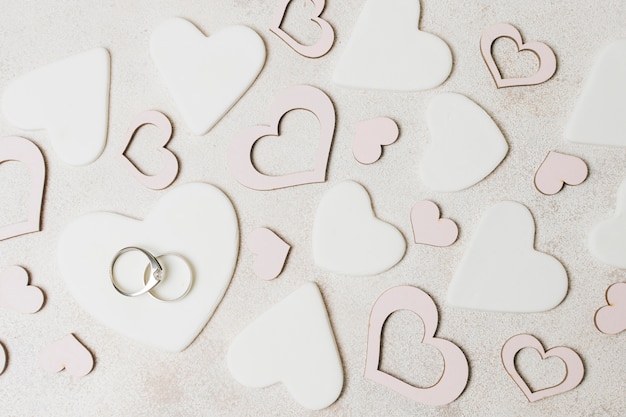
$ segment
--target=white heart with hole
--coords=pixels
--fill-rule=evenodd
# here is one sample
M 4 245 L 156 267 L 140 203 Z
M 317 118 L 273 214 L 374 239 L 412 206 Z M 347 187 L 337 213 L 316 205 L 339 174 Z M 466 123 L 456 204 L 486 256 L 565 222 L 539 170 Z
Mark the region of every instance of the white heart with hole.
M 209 320 L 223 296 L 233 275 L 239 248 L 238 221 L 233 207 L 226 195 L 214 186 L 203 183 L 191 183 L 174 188 L 159 201 L 143 221 L 108 212 L 98 212 L 85 215 L 70 223 L 61 234 L 58 250 L 59 267 L 68 289 L 80 305 L 97 319 L 112 329 L 128 337 L 160 350 L 178 352 L 190 345 Z M 168 275 L 167 254 L 184 259 L 190 268 L 193 281 L 188 293 L 177 301 L 161 301 L 148 294 L 130 297 L 118 293 L 113 285 L 110 274 L 111 265 L 118 251 L 129 246 L 139 247 L 164 260 L 164 284 L 168 281 L 185 281 L 189 276 L 180 276 L 179 271 L 189 272 L 184 268 L 173 268 Z M 143 287 L 145 279 L 143 271 L 150 263 L 144 256 L 140 269 L 134 268 L 132 274 L 127 273 L 136 262 L 121 261 L 115 267 L 115 277 L 125 286 Z

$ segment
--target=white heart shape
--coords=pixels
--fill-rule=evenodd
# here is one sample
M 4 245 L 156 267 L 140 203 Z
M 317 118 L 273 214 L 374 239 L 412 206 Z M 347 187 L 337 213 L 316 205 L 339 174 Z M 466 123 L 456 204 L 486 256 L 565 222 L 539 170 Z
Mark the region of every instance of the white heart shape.
M 181 18 L 171 18 L 159 25 L 151 35 L 150 48 L 152 58 L 189 129 L 196 135 L 202 135 L 208 132 L 244 94 L 258 76 L 265 62 L 266 53 L 263 41 L 255 31 L 245 26 L 230 26 L 207 38 L 190 22 Z
M 70 223 L 61 234 L 58 251 L 59 266 L 69 291 L 83 308 L 104 324 L 126 336 L 156 348 L 168 351 L 181 351 L 191 343 L 207 323 L 228 287 L 233 274 L 239 247 L 238 221 L 232 204 L 220 190 L 210 184 L 192 183 L 177 187 L 165 194 L 142 222 L 118 214 L 103 212 L 87 214 Z M 136 297 L 125 297 L 114 290 L 109 273 L 111 264 L 118 250 L 130 246 L 140 247 L 155 255 L 171 253 L 184 257 L 193 271 L 193 285 L 186 297 L 174 302 L 160 302 L 146 294 Z M 135 283 L 141 288 L 143 277 L 138 273 Z M 144 258 L 145 266 L 149 262 Z
M 35 70 L 13 80 L 7 87 L 2 99 L 2 110 L 9 123 L 26 130 L 47 130 L 54 150 L 62 161 L 71 165 L 85 165 L 97 160 L 106 144 L 108 121 L 110 75 L 110 56 L 105 48 L 97 48 L 66 58 Z
M 589 236 L 588 243 L 588 247 L 590 252 L 594 257 L 603 262 L 612 266 L 623 269 L 626 268 L 626 257 L 624 256 L 626 249 L 626 180 L 624 180 L 619 188 L 617 198 L 617 204 L 615 214 L 612 218 L 605 220 L 594 226 Z
M 311 282 L 305 284 L 286 298 L 261 315 L 233 339 L 227 354 L 227 361 L 230 372 L 237 381 L 243 385 L 258 388 L 269 386 L 279 382 L 283 383 L 293 398 L 304 407 L 314 410 L 322 409 L 334 403 L 341 393 L 343 385 L 343 367 L 324 302 L 317 285 Z
M 520 312 L 536 312 L 549 310 L 557 306 L 564 298 L 568 289 L 568 281 L 565 269 L 558 260 L 547 254 L 534 250 L 535 225 L 532 215 L 526 207 L 519 203 L 511 201 L 496 203 L 483 215 L 468 249 L 465 252 L 450 284 L 447 297 L 448 303 L 454 306 L 485 311 Z
M 432 98 L 427 110 L 427 121 L 431 135 L 431 141 L 425 152 L 421 162 L 421 176 L 424 183 L 433 190 L 446 192 L 463 190 L 479 182 L 492 172 L 501 163 L 508 151 L 508 145 L 500 130 L 488 114 L 478 105 L 463 95 L 452 93 L 445 93 Z
M 440 37 L 418 30 L 420 15 L 420 0 L 368 0 L 363 7 L 344 52 L 340 59 L 333 76 L 333 81 L 337 84 L 348 87 L 400 91 L 415 91 L 433 88 L 444 82 L 448 77 L 452 68 L 452 55 L 449 47 Z
M 353 181 L 345 181 L 332 187 L 323 197 L 318 207 L 312 231 L 313 259 L 318 266 L 329 271 L 349 275 L 373 275 L 386 271 L 395 265 L 403 258 L 406 248 L 406 242 L 400 231 L 390 224 L 376 218 L 371 203 L 370 198 L 365 188 Z
M 601 52 L 585 82 L 580 96 L 567 124 L 564 137 L 571 142 L 583 143 L 597 145 L 626 146 L 626 136 L 624 132 L 626 125 L 626 38 L 612 43 Z

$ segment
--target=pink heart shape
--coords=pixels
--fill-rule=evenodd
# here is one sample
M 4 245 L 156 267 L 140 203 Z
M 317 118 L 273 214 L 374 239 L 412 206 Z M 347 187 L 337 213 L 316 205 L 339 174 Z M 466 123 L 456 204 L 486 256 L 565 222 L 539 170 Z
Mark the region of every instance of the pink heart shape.
M 508 339 L 502 348 L 501 355 L 504 367 L 514 381 L 522 391 L 529 401 L 533 402 L 547 397 L 557 395 L 573 389 L 579 385 L 583 378 L 584 374 L 584 366 L 580 357 L 576 352 L 569 348 L 560 346 L 545 351 L 541 343 L 534 336 L 527 334 L 519 334 Z M 527 384 L 518 372 L 515 366 L 515 357 L 519 351 L 525 348 L 532 348 L 539 352 L 542 358 L 556 357 L 560 359 L 564 362 L 566 369 L 566 375 L 562 382 L 554 386 L 535 391 L 531 391 Z
M 94 361 L 91 352 L 72 334 L 68 334 L 63 338 L 55 342 L 43 349 L 40 353 L 40 364 L 42 368 L 51 373 L 57 373 L 64 369 L 72 376 L 81 377 L 87 375 L 93 369 Z
M 602 332 L 608 334 L 617 334 L 625 330 L 626 330 L 626 282 L 612 284 L 607 290 L 606 297 L 608 305 L 601 308 L 595 313 L 595 323 L 597 328 Z
M 383 385 L 419 403 L 430 405 L 442 405 L 450 403 L 460 396 L 467 384 L 469 375 L 469 367 L 467 359 L 461 349 L 453 343 L 447 340 L 434 337 L 438 324 L 438 314 L 436 305 L 430 296 L 420 289 L 412 286 L 398 286 L 388 290 L 381 295 L 373 306 L 370 318 L 365 373 L 366 378 Z M 424 325 L 424 334 L 422 342 L 434 347 L 440 351 L 444 361 L 444 371 L 437 383 L 429 388 L 417 388 L 378 369 L 380 357 L 382 328 L 386 320 L 393 313 L 402 309 L 412 311 L 420 317 Z
M 170 140 L 172 135 L 172 126 L 170 121 L 163 113 L 156 111 L 145 111 L 136 117 L 127 131 L 123 150 L 118 156 L 121 163 L 146 187 L 156 190 L 160 190 L 169 186 L 175 179 L 178 174 L 178 161 L 175 155 L 166 147 Z M 164 161 L 164 167 L 160 173 L 155 175 L 147 175 L 140 171 L 125 154 L 135 134 L 140 127 L 147 124 L 151 124 L 159 129 L 159 149 Z
M 6 225 L 0 228 L 0 240 L 2 240 L 40 230 L 40 221 L 45 179 L 45 162 L 42 154 L 39 148 L 32 142 L 24 138 L 15 136 L 11 137 L 0 138 L 0 164 L 9 161 L 15 161 L 23 163 L 27 165 L 30 175 L 30 181 L 29 196 L 27 208 L 27 220 L 22 222 Z
M 34 313 L 40 310 L 44 301 L 44 295 L 39 287 L 28 285 L 29 278 L 28 273 L 25 269 L 19 266 L 13 266 L 8 268 L 0 273 L 0 307 L 16 311 L 22 313 Z
M 399 133 L 398 127 L 394 120 L 384 117 L 381 117 L 363 121 L 357 123 L 355 129 L 355 134 L 352 146 L 353 154 L 358 162 L 365 164 L 371 164 L 379 160 L 382 154 L 382 146 L 392 144 L 398 139 Z
M 430 201 L 419 201 L 411 208 L 411 220 L 414 238 L 415 243 L 420 243 L 434 246 L 443 247 L 450 246 L 457 240 L 458 234 L 458 227 L 456 223 L 450 219 L 444 218 L 440 218 L 440 211 L 437 205 Z
M 326 177 L 326 170 L 335 127 L 335 116 L 334 107 L 330 99 L 323 91 L 311 86 L 302 85 L 292 87 L 281 93 L 275 100 L 270 110 L 271 126 L 261 125 L 253 126 L 244 130 L 234 137 L 230 144 L 228 155 L 228 161 L 230 170 L 235 179 L 246 187 L 258 190 L 268 190 L 312 183 L 324 182 Z M 317 151 L 313 170 L 293 173 L 279 176 L 272 176 L 263 174 L 257 171 L 253 163 L 251 154 L 254 144 L 260 139 L 267 136 L 277 136 L 279 132 L 279 122 L 288 111 L 299 109 L 308 110 L 316 116 L 320 123 L 320 141 Z
M 325 20 L 319 17 L 325 8 L 325 0 L 310 0 L 314 6 L 314 12 L 315 16 L 310 19 L 321 28 L 321 35 L 319 40 L 313 45 L 304 45 L 296 41 L 292 36 L 287 33 L 280 27 L 283 21 L 289 4 L 293 0 L 283 0 L 281 5 L 277 9 L 277 11 L 270 26 L 270 31 L 277 35 L 281 39 L 285 42 L 300 55 L 311 58 L 318 58 L 326 54 L 332 48 L 334 41 L 334 31 L 331 25 Z
M 257 228 L 249 236 L 247 240 L 247 244 L 250 250 L 257 255 L 253 265 L 254 272 L 260 279 L 267 280 L 271 280 L 279 276 L 284 266 L 290 247 L 287 243 L 272 231 L 266 228 Z
M 542 193 L 548 195 L 552 195 L 557 193 L 563 188 L 564 184 L 573 185 L 578 185 L 585 181 L 588 175 L 588 168 L 585 162 L 581 159 L 575 156 L 550 151 L 536 172 L 534 182 L 537 189 Z
M 520 32 L 512 25 L 503 23 L 499 23 L 490 27 L 483 32 L 480 41 L 480 47 L 483 58 L 496 84 L 497 88 L 516 86 L 523 86 L 540 84 L 550 79 L 556 71 L 556 57 L 552 49 L 544 43 L 536 42 L 523 43 Z M 529 77 L 513 78 L 503 79 L 492 55 L 492 46 L 496 39 L 502 37 L 506 37 L 516 42 L 519 51 L 529 50 L 535 54 L 539 60 L 539 68 L 537 72 Z

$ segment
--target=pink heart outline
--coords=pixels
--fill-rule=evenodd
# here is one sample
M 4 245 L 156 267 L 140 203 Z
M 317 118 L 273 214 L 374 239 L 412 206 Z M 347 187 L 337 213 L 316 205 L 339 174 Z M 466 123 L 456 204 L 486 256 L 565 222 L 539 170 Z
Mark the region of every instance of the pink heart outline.
M 459 397 L 466 387 L 469 376 L 469 367 L 467 359 L 462 350 L 455 344 L 445 339 L 434 337 L 438 324 L 438 314 L 436 305 L 430 296 L 419 288 L 411 286 L 397 286 L 384 292 L 374 304 L 370 317 L 365 372 L 366 378 L 385 386 L 419 403 L 430 405 L 442 405 L 450 403 Z M 444 371 L 437 383 L 427 388 L 419 388 L 411 385 L 379 369 L 382 330 L 385 322 L 390 315 L 399 310 L 408 310 L 418 315 L 424 323 L 424 334 L 422 342 L 434 347 L 440 351 L 444 361 Z
M 258 277 L 263 280 L 271 280 L 277 278 L 283 269 L 291 246 L 271 230 L 263 227 L 264 228 L 258 228 L 251 232 L 247 240 L 248 247 L 256 256 L 253 266 L 253 270 Z
M 93 354 L 71 333 L 61 339 L 45 347 L 40 353 L 40 366 L 45 370 L 52 373 L 60 372 L 64 369 L 71 375 L 77 377 L 81 377 L 90 373 L 94 365 Z
M 480 40 L 480 49 L 484 60 L 498 88 L 517 86 L 526 86 L 539 84 L 547 81 L 555 74 L 557 65 L 556 57 L 552 49 L 544 43 L 538 42 L 532 42 L 524 43 L 520 33 L 514 26 L 506 23 L 498 23 L 486 29 L 482 34 Z M 528 77 L 512 78 L 502 78 L 501 74 L 496 64 L 492 54 L 492 44 L 500 37 L 505 37 L 515 41 L 519 52 L 526 50 L 533 52 L 537 57 L 539 61 L 539 68 L 536 73 Z
M 538 191 L 546 195 L 553 195 L 559 192 L 565 184 L 572 186 L 578 185 L 585 181 L 588 175 L 588 165 L 580 158 L 574 156 L 553 151 L 549 151 L 546 157 L 539 167 L 535 174 L 534 183 Z
M 44 294 L 40 288 L 29 284 L 29 276 L 27 271 L 21 266 L 12 266 L 0 272 L 0 307 L 22 313 L 30 314 L 35 313 L 40 310 L 44 302 Z
M 320 17 L 325 7 L 325 0 L 310 0 L 314 6 L 314 16 L 310 20 L 314 22 L 321 28 L 321 35 L 317 42 L 311 45 L 304 45 L 298 42 L 281 28 L 289 3 L 293 0 L 282 0 L 282 4 L 277 9 L 269 29 L 289 46 L 299 54 L 305 57 L 312 58 L 318 58 L 323 56 L 330 51 L 334 42 L 334 29 L 328 22 Z
M 20 222 L 0 227 L 0 240 L 2 240 L 41 230 L 40 225 L 46 170 L 44 157 L 40 149 L 31 140 L 16 136 L 0 138 L 0 164 L 9 161 L 14 161 L 23 163 L 27 166 L 30 176 L 29 197 L 27 205 L 27 220 Z
M 577 387 L 584 377 L 584 365 L 579 355 L 570 348 L 561 346 L 555 347 L 545 351 L 543 346 L 539 340 L 530 334 L 518 334 L 508 339 L 503 346 L 501 353 L 502 362 L 507 372 L 524 394 L 529 401 L 532 402 L 569 391 Z M 539 352 L 542 359 L 546 359 L 550 357 L 556 357 L 562 360 L 566 368 L 566 374 L 563 380 L 558 384 L 554 386 L 533 391 L 531 391 L 527 384 L 518 372 L 515 363 L 515 355 L 524 348 L 531 348 Z
M 174 181 L 178 174 L 179 166 L 176 155 L 166 147 L 172 136 L 172 125 L 169 119 L 163 113 L 154 110 L 150 110 L 141 113 L 135 117 L 126 133 L 123 150 L 118 154 L 119 161 L 135 176 L 137 180 L 150 189 L 157 190 L 165 189 Z M 146 175 L 125 155 L 135 134 L 141 127 L 148 124 L 155 126 L 159 131 L 158 137 L 159 141 L 158 146 L 164 161 L 164 167 L 160 173 L 153 175 Z
M 306 85 L 290 87 L 277 96 L 270 110 L 270 119 L 273 125 L 258 125 L 247 128 L 237 134 L 231 141 L 228 152 L 228 163 L 231 173 L 239 183 L 249 188 L 257 190 L 269 190 L 307 184 L 324 182 L 326 178 L 326 170 L 335 127 L 335 115 L 333 103 L 327 95 L 320 89 Z M 252 161 L 252 148 L 257 141 L 266 136 L 278 136 L 280 121 L 285 114 L 296 109 L 306 110 L 314 114 L 320 123 L 320 140 L 317 151 L 313 170 L 297 172 L 278 176 L 266 175 L 257 170 Z
M 594 318 L 595 324 L 599 331 L 606 334 L 616 335 L 626 329 L 626 281 L 613 284 L 607 288 L 605 297 L 608 305 L 602 307 L 596 311 Z
M 440 217 L 440 211 L 437 205 L 430 200 L 419 201 L 412 207 L 410 216 L 413 232 L 414 242 L 439 247 L 446 247 L 455 243 L 458 237 L 458 226 L 453 220 Z
M 378 161 L 382 154 L 382 146 L 391 145 L 397 141 L 399 134 L 399 128 L 395 121 L 386 117 L 380 117 L 358 122 L 355 127 L 355 133 L 352 145 L 353 154 L 356 160 L 362 164 L 371 164 Z

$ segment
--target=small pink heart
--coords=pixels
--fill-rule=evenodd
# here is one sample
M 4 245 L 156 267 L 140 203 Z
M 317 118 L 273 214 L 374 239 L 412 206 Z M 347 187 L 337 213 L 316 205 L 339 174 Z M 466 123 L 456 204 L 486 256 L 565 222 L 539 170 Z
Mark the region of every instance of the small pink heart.
M 547 195 L 551 195 L 555 194 L 561 190 L 564 184 L 573 185 L 579 185 L 588 177 L 588 168 L 585 162 L 581 159 L 575 156 L 550 151 L 536 172 L 534 182 L 537 189 L 542 193 Z
M 65 335 L 65 337 L 43 349 L 40 353 L 40 364 L 42 368 L 49 372 L 54 373 L 61 372 L 64 368 L 71 376 L 81 377 L 90 373 L 93 368 L 94 360 L 90 351 L 72 334 Z
M 504 367 L 514 381 L 522 391 L 529 401 L 533 402 L 551 396 L 557 395 L 573 389 L 579 385 L 584 376 L 584 365 L 579 355 L 574 351 L 567 347 L 555 347 L 545 351 L 541 343 L 534 336 L 527 334 L 519 334 L 506 341 L 502 349 L 501 355 Z M 519 351 L 525 348 L 531 348 L 536 350 L 541 356 L 543 360 L 550 357 L 556 357 L 560 359 L 564 362 L 566 369 L 566 374 L 562 382 L 554 386 L 535 391 L 531 391 L 527 384 L 518 372 L 515 366 L 515 357 Z
M 444 218 L 440 218 L 440 211 L 437 205 L 430 201 L 425 200 L 417 202 L 412 208 L 411 213 L 411 220 L 414 238 L 415 243 L 420 243 L 434 246 L 443 247 L 450 246 L 457 240 L 458 234 L 458 227 L 456 223 L 450 219 Z
M 247 240 L 247 244 L 250 250 L 257 255 L 253 265 L 254 272 L 260 279 L 267 280 L 271 280 L 279 276 L 284 266 L 290 247 L 287 243 L 272 231 L 266 228 L 257 228 L 249 236 Z
M 28 285 L 29 278 L 28 273 L 25 269 L 19 266 L 12 266 L 1 272 L 0 273 L 0 307 L 16 311 L 22 313 L 34 313 L 40 310 L 44 301 L 44 295 L 41 289 L 35 286 Z
M 392 145 L 398 139 L 399 133 L 398 127 L 394 120 L 384 117 L 381 117 L 363 121 L 357 123 L 355 129 L 355 134 L 352 146 L 353 154 L 358 162 L 365 164 L 371 164 L 379 160 L 382 154 L 382 145 Z
M 626 330 L 626 282 L 616 283 L 608 287 L 606 294 L 608 305 L 601 308 L 595 313 L 595 323 L 597 328 L 602 332 L 608 334 L 617 334 L 625 330 Z

